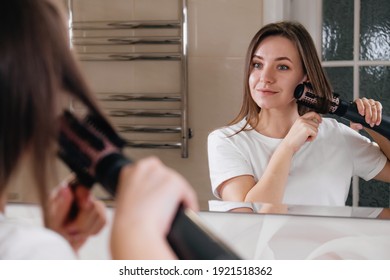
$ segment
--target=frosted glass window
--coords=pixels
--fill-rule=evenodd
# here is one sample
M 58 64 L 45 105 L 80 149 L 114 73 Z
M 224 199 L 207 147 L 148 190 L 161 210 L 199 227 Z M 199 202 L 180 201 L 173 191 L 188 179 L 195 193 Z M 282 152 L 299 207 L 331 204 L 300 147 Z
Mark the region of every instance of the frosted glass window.
M 322 55 L 323 65 L 332 83 L 335 92 L 340 94 L 342 98 L 349 101 L 361 97 L 372 98 L 381 102 L 383 106 L 383 113 L 390 116 L 390 0 L 348 0 L 344 1 L 328 0 L 322 0 Z M 390 184 L 371 180 L 367 182 L 354 177 L 354 190 L 359 192 L 359 206 L 368 206 L 389 207 L 390 197 Z M 336 117 L 341 123 L 350 124 L 348 122 Z M 351 195 L 346 202 L 351 204 Z M 360 132 L 364 135 L 369 136 L 364 132 Z M 354 22 L 360 23 L 354 26 Z M 354 45 L 355 39 L 358 44 Z
M 325 69 L 328 76 L 332 83 L 333 89 L 337 94 L 339 94 L 342 99 L 350 101 L 353 100 L 353 68 L 351 67 L 326 67 Z
M 359 180 L 359 206 L 368 207 L 384 207 L 388 208 L 390 199 L 389 185 L 390 184 L 374 180 L 367 181 Z
M 353 36 L 354 0 L 348 0 L 342 1 L 338 0 L 323 0 L 323 12 L 322 35 L 322 58 L 324 61 L 335 60 L 349 60 L 353 59 Z
M 386 0 L 362 0 L 361 3 L 360 38 L 360 60 L 390 60 L 390 1 Z
M 377 100 L 381 102 L 383 106 L 383 113 L 390 116 L 390 66 L 368 66 L 366 67 L 360 67 L 360 95 Z
M 325 70 L 332 84 L 334 92 L 340 95 L 340 98 L 347 101 L 353 101 L 353 67 L 326 67 Z M 349 122 L 335 115 L 328 115 L 334 118 L 343 123 L 348 125 Z
M 359 71 L 360 79 L 360 96 L 364 96 L 368 98 L 372 98 L 381 102 L 383 106 L 383 113 L 388 116 L 390 112 L 390 96 L 389 92 L 390 86 L 390 67 L 386 66 L 368 66 L 366 67 L 360 67 Z M 359 179 L 359 206 L 385 207 L 389 207 L 390 195 L 389 190 L 390 184 L 372 180 L 368 182 Z

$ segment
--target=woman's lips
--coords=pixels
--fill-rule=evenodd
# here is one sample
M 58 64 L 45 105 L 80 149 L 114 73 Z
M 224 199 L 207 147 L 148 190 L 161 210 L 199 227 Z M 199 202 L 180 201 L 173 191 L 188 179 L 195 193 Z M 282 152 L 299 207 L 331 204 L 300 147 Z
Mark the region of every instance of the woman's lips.
M 257 91 L 260 95 L 264 96 L 268 96 L 273 95 L 277 93 L 277 91 L 268 89 L 256 89 L 256 93 Z

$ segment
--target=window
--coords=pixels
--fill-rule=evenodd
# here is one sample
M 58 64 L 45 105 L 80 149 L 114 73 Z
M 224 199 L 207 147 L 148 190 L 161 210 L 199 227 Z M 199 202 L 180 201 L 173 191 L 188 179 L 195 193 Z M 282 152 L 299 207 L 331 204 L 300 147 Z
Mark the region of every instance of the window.
M 342 1 L 332 0 L 322 0 L 322 31 L 321 54 L 323 64 L 333 84 L 335 91 L 348 101 L 363 96 L 381 101 L 384 108 L 384 114 L 389 115 L 390 109 L 390 2 L 386 0 L 346 0 Z M 358 202 L 359 206 L 368 206 L 389 207 L 389 184 L 384 183 L 373 180 L 366 182 L 362 179 L 354 178 L 354 191 L 359 193 Z

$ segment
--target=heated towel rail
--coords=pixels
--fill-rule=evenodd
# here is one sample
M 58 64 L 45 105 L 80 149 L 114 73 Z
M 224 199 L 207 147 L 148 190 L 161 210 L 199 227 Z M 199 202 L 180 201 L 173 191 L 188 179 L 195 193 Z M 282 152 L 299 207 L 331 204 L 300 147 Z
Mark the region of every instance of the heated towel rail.
M 179 92 L 97 92 L 98 98 L 120 133 L 127 142 L 127 146 L 132 148 L 173 149 L 181 149 L 181 157 L 188 158 L 188 141 L 191 136 L 191 131 L 188 125 L 187 31 L 187 0 L 179 0 L 181 14 L 177 20 L 119 21 L 76 21 L 73 17 L 73 0 L 68 0 L 69 18 L 69 29 L 71 37 L 71 42 L 80 60 L 96 63 L 96 67 L 106 67 L 103 62 L 115 61 L 125 63 L 144 62 L 166 62 L 175 64 L 179 69 Z M 140 46 L 146 46 L 146 51 L 138 48 Z M 140 34 L 136 32 L 141 30 L 146 31 Z M 152 35 L 147 33 L 152 30 Z

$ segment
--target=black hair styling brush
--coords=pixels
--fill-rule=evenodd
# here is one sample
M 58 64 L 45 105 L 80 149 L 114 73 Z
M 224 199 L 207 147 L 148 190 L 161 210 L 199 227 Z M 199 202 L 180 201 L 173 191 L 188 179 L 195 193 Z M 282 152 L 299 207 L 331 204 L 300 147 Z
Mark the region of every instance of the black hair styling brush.
M 61 127 L 59 135 L 59 156 L 70 169 L 76 174 L 78 183 L 88 188 L 92 188 L 94 183 L 100 183 L 108 193 L 115 197 L 118 178 L 122 167 L 133 162 L 122 154 L 122 149 L 126 143 L 123 139 L 121 139 L 104 118 L 96 114 L 90 114 L 82 119 L 77 118 L 68 111 L 65 111 L 61 118 Z M 180 206 L 176 214 L 167 238 L 170 245 L 175 252 L 179 259 L 240 259 L 237 255 L 206 228 L 202 223 L 195 213 Z
M 390 117 L 382 114 L 382 120 L 380 124 L 372 127 L 366 122 L 364 116 L 361 116 L 358 111 L 357 106 L 355 102 L 348 102 L 341 99 L 337 93 L 333 93 L 333 97 L 327 113 L 334 114 L 352 122 L 359 123 L 364 126 L 377 132 L 383 136 L 390 140 Z M 302 83 L 297 86 L 294 93 L 297 103 L 305 106 L 311 109 L 316 112 L 320 113 L 321 103 L 323 102 L 323 98 L 317 96 L 312 87 L 310 83 Z

